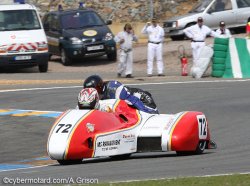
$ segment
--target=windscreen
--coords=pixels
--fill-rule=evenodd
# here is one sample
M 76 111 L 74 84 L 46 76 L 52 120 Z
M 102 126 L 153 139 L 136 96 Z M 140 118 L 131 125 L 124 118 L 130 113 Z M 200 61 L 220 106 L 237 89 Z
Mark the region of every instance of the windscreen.
M 194 7 L 189 13 L 196 13 L 203 12 L 208 6 L 212 1 L 213 0 L 205 0 L 201 1 L 195 6 Z
M 26 30 L 30 30 L 41 29 L 41 26 L 35 10 L 10 10 L 6 11 L 1 11 L 0 14 L 0 31 L 11 31 Z
M 63 15 L 61 20 L 62 24 L 62 28 L 67 29 L 77 29 L 87 27 L 95 26 L 99 26 L 104 25 L 104 23 L 102 19 L 94 12 L 74 12 L 76 13 L 72 13 L 64 15 Z
M 241 8 L 250 7 L 250 0 L 237 0 L 237 4 L 239 8 Z

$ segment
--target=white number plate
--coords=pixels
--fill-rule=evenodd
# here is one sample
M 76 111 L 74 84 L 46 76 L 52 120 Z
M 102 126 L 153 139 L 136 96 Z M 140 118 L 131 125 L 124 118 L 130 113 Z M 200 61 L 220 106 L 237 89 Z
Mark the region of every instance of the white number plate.
M 199 139 L 206 139 L 208 134 L 208 128 L 206 119 L 204 115 L 198 115 L 197 117 L 198 123 L 199 135 Z
M 96 45 L 98 46 L 93 46 L 87 47 L 87 49 L 88 51 L 97 50 L 103 49 L 105 47 L 102 45 Z
M 30 60 L 31 58 L 31 56 L 30 55 L 27 55 L 23 56 L 17 56 L 16 55 L 15 60 Z

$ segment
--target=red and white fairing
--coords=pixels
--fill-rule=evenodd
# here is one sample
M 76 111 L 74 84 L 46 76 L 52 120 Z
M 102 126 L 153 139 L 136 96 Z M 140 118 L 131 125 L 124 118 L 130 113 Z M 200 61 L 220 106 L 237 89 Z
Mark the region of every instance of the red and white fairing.
M 129 106 L 123 100 L 108 100 L 104 102 L 112 108 L 113 112 L 105 112 L 97 110 L 69 110 L 63 113 L 56 121 L 52 128 L 48 138 L 47 149 L 49 155 L 52 159 L 59 160 L 77 160 L 96 157 L 121 155 L 149 151 L 175 151 L 179 152 L 186 151 L 196 151 L 197 147 L 201 141 L 205 142 L 206 147 L 209 148 L 210 136 L 207 121 L 205 115 L 200 112 L 182 112 L 175 114 L 150 114 L 139 111 Z

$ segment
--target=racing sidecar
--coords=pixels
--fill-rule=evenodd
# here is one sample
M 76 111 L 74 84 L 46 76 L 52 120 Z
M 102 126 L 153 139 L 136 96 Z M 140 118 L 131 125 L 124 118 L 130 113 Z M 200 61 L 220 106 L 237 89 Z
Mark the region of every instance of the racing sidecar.
M 49 134 L 47 145 L 47 151 L 50 158 L 56 160 L 61 164 L 66 164 L 70 162 L 80 162 L 84 159 L 98 157 L 108 156 L 113 157 L 128 156 L 133 153 L 157 151 L 175 151 L 179 154 L 200 154 L 206 149 L 212 148 L 207 120 L 205 116 L 202 112 L 190 111 L 181 112 L 176 114 L 149 114 L 135 109 L 122 100 L 107 100 L 107 102 L 112 102 L 112 112 L 106 112 L 98 110 L 78 110 L 74 109 L 65 111 L 55 122 Z

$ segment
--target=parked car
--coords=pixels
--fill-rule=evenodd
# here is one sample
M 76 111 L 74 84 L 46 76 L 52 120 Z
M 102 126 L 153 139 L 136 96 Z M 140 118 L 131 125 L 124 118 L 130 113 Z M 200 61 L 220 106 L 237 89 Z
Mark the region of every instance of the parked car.
M 198 2 L 198 3 L 188 14 L 181 16 L 174 17 L 164 22 L 163 25 L 165 31 L 165 35 L 170 37 L 174 40 L 179 39 L 183 39 L 184 35 L 183 30 L 187 27 L 195 25 L 198 17 L 203 17 L 204 21 L 204 24 L 208 26 L 213 29 L 219 28 L 219 21 L 225 21 L 228 29 L 233 29 L 245 26 L 247 18 L 250 18 L 250 0 L 203 0 Z
M 49 56 L 48 50 L 47 39 L 39 16 L 37 10 L 35 6 L 30 4 L 25 4 L 24 0 L 21 3 L 23 4 L 10 3 L 0 2 L 0 67 L 27 67 L 38 66 L 40 72 L 47 72 L 48 68 L 48 64 Z
M 71 64 L 75 60 L 83 59 L 88 56 L 96 56 L 107 55 L 108 60 L 116 60 L 117 55 L 116 52 L 116 45 L 113 34 L 107 25 L 112 23 L 111 19 L 104 23 L 102 18 L 93 10 L 88 8 L 80 8 L 79 9 L 65 10 L 52 11 L 46 14 L 43 19 L 44 28 L 47 36 L 49 47 L 49 53 L 61 56 L 62 64 L 66 66 Z

